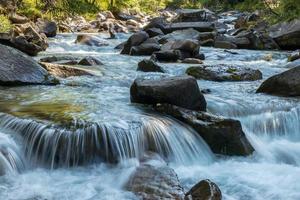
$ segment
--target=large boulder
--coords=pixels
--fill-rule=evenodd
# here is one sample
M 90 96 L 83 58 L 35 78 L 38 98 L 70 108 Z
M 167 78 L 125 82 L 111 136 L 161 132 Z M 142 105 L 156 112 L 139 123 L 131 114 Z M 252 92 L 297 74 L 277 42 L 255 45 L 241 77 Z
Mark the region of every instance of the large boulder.
M 56 64 L 50 63 L 40 62 L 40 65 L 44 68 L 52 75 L 57 76 L 55 77 L 65 78 L 73 76 L 82 76 L 86 75 L 91 76 L 93 75 L 91 73 L 86 71 L 86 70 L 71 66 L 66 65 Z
M 138 46 L 135 46 L 131 47 L 130 53 L 129 54 L 134 56 L 151 55 L 155 52 L 160 50 L 160 48 L 161 48 L 159 44 L 153 43 L 143 43 Z
M 141 199 L 145 200 L 164 199 L 170 199 L 183 200 L 184 195 L 183 190 L 178 179 L 177 175 L 174 170 L 166 166 L 154 166 L 147 164 L 143 164 L 137 168 L 135 172 L 133 173 L 125 187 L 128 190 L 134 193 Z
M 300 96 L 300 61 L 297 66 L 282 73 L 273 76 L 269 78 L 261 84 L 261 85 L 257 91 L 259 93 L 265 93 L 283 96 Z
M 122 48 L 121 54 L 130 54 L 131 48 L 135 46 L 137 46 L 141 44 L 146 41 L 149 37 L 149 36 L 146 32 L 142 31 L 137 33 L 136 33 L 131 36 L 124 45 L 123 50 Z
M 180 51 L 176 50 L 160 50 L 162 51 L 154 52 L 151 57 L 151 58 L 160 62 L 177 62 L 180 58 Z
M 222 200 L 222 195 L 221 191 L 217 185 L 213 182 L 208 179 L 201 181 L 192 187 L 185 195 L 185 200 Z
M 300 19 L 295 19 L 295 20 L 288 22 L 280 23 L 270 27 L 269 29 L 270 35 L 277 43 L 282 49 L 293 50 L 300 49 Z
M 170 33 L 177 30 L 180 30 L 192 28 L 200 32 L 210 32 L 215 31 L 215 24 L 210 22 L 181 22 L 177 23 L 173 23 L 169 24 L 165 27 L 165 32 Z
M 253 81 L 262 79 L 262 73 L 258 70 L 256 70 L 249 68 L 235 66 L 225 65 L 215 65 L 213 66 L 203 65 L 201 66 L 197 66 L 189 67 L 186 71 L 187 74 L 196 78 L 197 79 L 201 79 L 215 81 Z
M 13 48 L 6 46 L 0 44 L 0 85 L 15 85 L 38 84 L 58 84 L 58 81 L 53 77 L 34 60 L 30 57 L 23 53 Z
M 161 17 L 157 17 L 155 18 L 154 18 L 145 26 L 143 30 L 147 31 L 149 29 L 156 28 L 160 29 L 163 33 L 166 33 L 166 29 L 167 23 L 165 19 L 166 18 Z
M 172 21 L 175 22 L 193 22 L 210 21 L 216 21 L 217 19 L 217 15 L 211 11 L 207 9 L 179 9 L 177 17 Z
M 151 59 L 144 59 L 138 63 L 138 67 L 137 69 L 138 71 L 149 72 L 159 72 L 163 73 L 165 72 L 163 68 L 156 63 L 156 62 Z
M 107 41 L 106 40 L 100 39 L 94 36 L 85 34 L 80 34 L 82 35 L 78 35 L 76 40 L 75 43 L 78 44 L 92 46 L 100 47 L 103 46 L 107 46 L 109 45 Z
M 135 80 L 130 89 L 131 101 L 135 103 L 150 104 L 154 105 L 158 103 L 166 103 L 183 107 L 189 109 L 193 110 L 206 111 L 206 101 L 199 89 L 196 79 L 190 76 L 177 76 L 175 77 L 162 77 L 158 79 L 153 79 L 139 78 Z
M 58 29 L 58 27 L 56 23 L 57 22 L 51 21 L 46 20 L 38 19 L 37 23 L 35 24 L 39 27 L 40 33 L 44 33 L 47 37 L 55 37 L 57 33 Z
M 193 111 L 176 106 L 172 105 L 162 104 L 156 106 L 156 110 L 163 113 L 171 116 L 189 125 L 198 132 L 198 133 L 209 146 L 212 151 L 217 154 L 229 155 L 238 156 L 243 156 L 250 155 L 254 150 L 252 146 L 249 142 L 244 133 L 242 129 L 241 123 L 237 120 L 232 119 L 228 119 L 217 116 L 204 112 Z
M 162 44 L 166 43 L 170 41 L 177 40 L 183 40 L 187 39 L 194 40 L 198 40 L 200 35 L 200 32 L 194 29 L 190 28 L 189 29 L 179 30 L 173 32 L 160 37 L 159 42 Z

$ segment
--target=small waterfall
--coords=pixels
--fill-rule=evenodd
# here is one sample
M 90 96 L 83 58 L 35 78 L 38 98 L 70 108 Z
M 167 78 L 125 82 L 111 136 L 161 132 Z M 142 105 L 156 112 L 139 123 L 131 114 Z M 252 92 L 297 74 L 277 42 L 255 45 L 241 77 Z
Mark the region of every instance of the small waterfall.
M 0 117 L 0 127 L 21 135 L 24 139 L 26 154 L 32 164 L 35 165 L 41 164 L 46 167 L 53 168 L 64 166 L 68 167 L 103 161 L 108 162 L 122 162 L 129 158 L 142 158 L 147 151 L 155 152 L 162 156 L 165 160 L 183 164 L 190 163 L 199 163 L 206 164 L 212 162 L 213 155 L 208 147 L 197 133 L 184 125 L 170 118 L 159 116 L 143 116 L 139 122 L 131 122 L 121 121 L 114 123 L 78 123 L 68 128 L 57 127 L 52 125 L 48 125 L 31 120 L 17 118 L 3 113 Z
M 19 172 L 25 169 L 25 163 L 23 159 L 23 157 L 19 148 L 12 138 L 8 135 L 0 131 L 0 175 L 1 175 L 9 173 L 14 173 Z

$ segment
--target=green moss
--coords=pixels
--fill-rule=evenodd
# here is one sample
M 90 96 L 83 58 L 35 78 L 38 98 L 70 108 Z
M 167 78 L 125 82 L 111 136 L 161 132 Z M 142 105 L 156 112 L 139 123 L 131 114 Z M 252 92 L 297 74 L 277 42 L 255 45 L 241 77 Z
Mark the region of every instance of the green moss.
M 12 25 L 10 21 L 7 17 L 8 16 L 2 15 L 0 15 L 0 22 L 1 20 L 0 27 L 0 32 L 2 33 L 6 33 L 10 31 L 12 27 Z

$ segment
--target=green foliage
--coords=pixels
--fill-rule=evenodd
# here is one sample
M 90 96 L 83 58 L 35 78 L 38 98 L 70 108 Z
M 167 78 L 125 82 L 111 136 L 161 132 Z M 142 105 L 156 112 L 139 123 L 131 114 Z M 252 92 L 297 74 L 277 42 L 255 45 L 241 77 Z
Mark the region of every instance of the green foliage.
M 6 17 L 8 16 L 2 15 L 0 15 L 0 22 L 1 20 L 0 27 L 0 32 L 2 33 L 9 32 L 12 26 L 10 20 Z

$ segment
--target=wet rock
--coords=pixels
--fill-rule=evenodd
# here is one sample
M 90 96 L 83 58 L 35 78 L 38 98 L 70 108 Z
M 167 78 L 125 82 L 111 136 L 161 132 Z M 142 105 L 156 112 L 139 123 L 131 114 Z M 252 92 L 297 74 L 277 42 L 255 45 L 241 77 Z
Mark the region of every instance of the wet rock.
M 178 11 L 178 15 L 177 16 L 173 22 L 196 22 L 209 21 L 213 21 L 217 20 L 217 18 L 216 14 L 211 11 L 207 9 L 182 9 Z
M 135 80 L 130 89 L 131 101 L 135 103 L 150 104 L 154 105 L 158 103 L 166 103 L 179 106 L 193 110 L 199 110 L 203 111 L 206 110 L 206 101 L 204 97 L 201 93 L 198 86 L 196 79 L 190 76 L 178 76 L 174 77 L 162 77 L 158 79 L 153 79 L 139 78 Z
M 126 43 L 126 42 L 126 41 L 119 44 L 117 46 L 116 45 L 114 49 L 118 49 L 122 50 L 124 47 Z
M 203 61 L 199 59 L 193 58 L 187 58 L 183 60 L 182 63 L 193 64 L 203 64 Z
M 160 62 L 177 62 L 179 60 L 180 56 L 180 51 L 168 50 L 161 50 L 163 51 L 154 52 L 151 57 L 151 58 Z
M 182 200 L 184 195 L 182 187 L 181 187 L 177 176 L 174 170 L 166 166 L 153 166 L 145 164 L 136 169 L 136 170 L 126 185 L 126 189 L 133 192 L 140 198 L 144 200 L 163 199 L 171 199 Z
M 294 51 L 288 58 L 288 61 L 292 62 L 293 61 L 300 59 L 300 50 L 296 50 L 298 51 Z
M 45 62 L 49 63 L 58 62 L 76 62 L 77 64 L 77 59 L 75 57 L 71 56 L 47 56 L 49 57 L 44 57 L 40 59 L 40 62 Z
M 208 22 L 182 22 L 178 23 L 172 23 L 168 25 L 165 27 L 165 31 L 168 33 L 170 33 L 174 31 L 186 29 L 192 28 L 200 32 L 210 32 L 215 31 L 215 27 L 214 23 Z
M 80 60 L 78 64 L 80 65 L 89 66 L 99 65 L 103 65 L 103 63 L 99 60 L 91 56 L 86 56 L 86 57 L 81 60 Z
M 40 19 L 39 18 L 36 24 L 39 27 L 40 33 L 44 33 L 47 37 L 55 37 L 57 33 L 58 27 L 56 23 L 57 22 L 51 21 Z
M 208 179 L 201 181 L 192 187 L 189 192 L 187 192 L 185 196 L 185 200 L 222 200 L 222 195 L 221 191 L 217 185 Z
M 124 46 L 123 51 L 122 49 L 121 54 L 130 54 L 131 48 L 135 46 L 137 46 L 141 44 L 149 38 L 149 36 L 146 32 L 142 31 L 137 33 L 136 33 L 131 36 L 127 41 Z
M 237 49 L 237 45 L 235 45 L 235 44 L 228 41 L 216 41 L 214 42 L 214 46 L 215 48 L 230 49 Z
M 181 40 L 189 39 L 192 40 L 198 40 L 200 35 L 200 32 L 199 32 L 194 29 L 190 28 L 191 29 L 187 29 L 175 31 L 171 33 L 167 34 L 164 36 L 160 38 L 160 43 L 164 44 L 165 43 L 170 42 L 168 41 Z
M 295 20 L 288 22 L 280 23 L 273 26 L 269 28 L 270 35 L 276 42 L 280 47 L 280 48 L 284 49 L 293 50 L 300 49 L 300 19 L 295 19 Z
M 92 76 L 92 74 L 82 69 L 70 66 L 57 64 L 49 63 L 40 62 L 40 65 L 44 68 L 52 75 L 57 76 L 55 77 L 66 78 L 72 76 L 80 76 L 87 75 Z
M 141 45 L 132 47 L 129 54 L 132 55 L 136 56 L 147 55 L 152 55 L 152 53 L 159 51 L 161 47 L 160 46 L 159 44 L 153 43 L 142 43 Z
M 221 65 L 209 66 L 205 65 L 203 66 L 197 66 L 188 68 L 186 71 L 187 74 L 196 78 L 197 79 L 201 79 L 215 81 L 253 81 L 262 79 L 262 73 L 258 70 L 256 70 L 249 68 L 234 66 L 225 65 Z
M 34 60 L 30 57 L 19 51 L 13 48 L 6 46 L 0 44 L 0 81 L 0 85 L 16 85 L 39 84 L 58 84 L 58 81 L 53 77 L 45 70 Z
M 103 46 L 107 46 L 109 45 L 107 41 L 100 39 L 94 36 L 83 34 L 85 35 L 78 35 L 76 40 L 75 43 L 78 44 L 91 46 L 95 46 L 99 47 Z
M 198 132 L 198 133 L 204 140 L 209 146 L 214 153 L 219 154 L 237 156 L 243 156 L 250 155 L 254 150 L 252 146 L 247 139 L 242 129 L 241 123 L 237 120 L 232 119 L 228 119 L 217 116 L 204 112 L 199 112 L 186 109 L 171 105 L 164 104 L 156 105 L 156 110 L 171 116 L 189 125 Z
M 143 60 L 138 63 L 138 67 L 137 69 L 138 71 L 151 72 L 159 72 L 163 73 L 165 72 L 161 66 L 160 66 L 154 61 L 150 59 L 145 59 Z
M 163 33 L 166 33 L 166 29 L 167 23 L 165 19 L 166 18 L 161 17 L 157 17 L 155 18 L 154 18 L 145 26 L 143 30 L 146 31 L 149 29 L 154 28 L 160 28 L 158 29 L 162 30 Z
M 145 31 L 148 33 L 149 37 L 153 37 L 157 36 L 164 35 L 164 34 L 160 28 L 150 28 Z
M 282 96 L 300 96 L 300 62 L 298 62 L 298 66 L 297 66 L 282 73 L 273 76 L 269 78 L 261 84 L 261 85 L 257 91 L 259 93 L 265 93 Z

